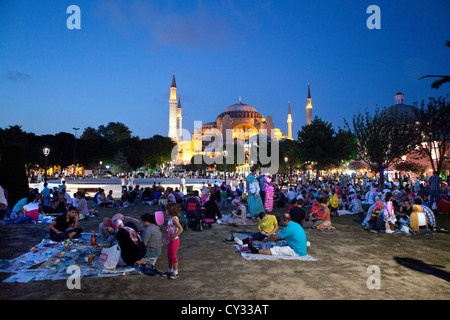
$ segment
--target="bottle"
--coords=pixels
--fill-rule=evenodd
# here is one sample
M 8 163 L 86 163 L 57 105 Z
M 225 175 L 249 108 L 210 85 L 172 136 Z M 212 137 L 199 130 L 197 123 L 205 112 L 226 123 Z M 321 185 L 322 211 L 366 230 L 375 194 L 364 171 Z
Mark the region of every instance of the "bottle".
M 96 236 L 94 232 L 95 231 L 92 231 L 91 236 L 91 246 L 94 247 L 96 246 Z

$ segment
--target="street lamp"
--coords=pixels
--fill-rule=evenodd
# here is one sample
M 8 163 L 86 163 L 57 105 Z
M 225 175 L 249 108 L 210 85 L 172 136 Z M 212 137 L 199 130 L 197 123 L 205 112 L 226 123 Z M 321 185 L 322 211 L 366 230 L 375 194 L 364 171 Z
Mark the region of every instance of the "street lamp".
M 225 187 L 226 185 L 226 177 L 227 173 L 226 166 L 226 160 L 228 153 L 227 149 L 226 151 L 225 149 L 223 152 L 224 159 L 225 157 L 224 162 L 224 177 Z
M 77 131 L 81 128 L 73 128 L 74 131 L 75 129 L 74 144 L 74 156 L 73 173 L 73 179 L 75 180 L 76 161 L 76 143 Z
M 286 157 L 284 158 L 286 165 L 286 175 L 288 171 L 287 166 L 288 161 L 288 157 Z
M 50 148 L 46 147 L 44 148 L 43 149 L 43 153 L 45 157 L 45 167 L 44 182 L 47 182 L 47 158 L 50 152 Z

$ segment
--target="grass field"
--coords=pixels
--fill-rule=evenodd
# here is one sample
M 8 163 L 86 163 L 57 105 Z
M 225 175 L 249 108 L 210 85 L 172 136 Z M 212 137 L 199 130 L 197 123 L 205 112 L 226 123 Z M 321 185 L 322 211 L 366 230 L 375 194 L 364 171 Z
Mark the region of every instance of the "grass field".
M 256 231 L 256 224 L 237 227 L 226 225 L 215 225 L 210 229 L 199 232 L 187 230 L 180 235 L 179 260 L 180 277 L 174 281 L 160 276 L 133 275 L 108 278 L 81 278 L 81 290 L 68 290 L 65 281 L 35 281 L 27 283 L 0 283 L 0 299 L 49 299 L 53 300 L 90 299 L 206 300 L 293 300 L 304 299 L 389 300 L 394 299 L 445 300 L 450 298 L 450 235 L 443 232 L 425 236 L 411 236 L 400 234 L 369 233 L 360 226 L 363 216 L 345 215 L 331 219 L 336 231 L 305 230 L 311 245 L 307 252 L 318 261 L 245 261 L 232 245 L 222 241 L 232 232 Z M 25 253 L 44 238 L 48 231 L 48 225 L 17 225 L 0 225 L 0 259 L 11 259 Z M 99 216 L 79 223 L 85 232 L 98 231 L 98 225 L 106 216 L 111 217 L 118 212 L 138 218 L 144 213 L 157 211 L 160 206 L 137 205 L 126 208 L 99 208 Z M 367 283 L 371 274 L 371 265 L 379 268 L 381 279 L 379 289 L 369 289 Z M 166 251 L 164 246 L 156 266 L 162 272 L 167 269 Z M 450 224 L 447 216 L 436 216 L 438 224 L 448 229 Z M 12 274 L 0 273 L 1 282 Z M 273 212 L 277 217 L 286 210 L 278 209 Z

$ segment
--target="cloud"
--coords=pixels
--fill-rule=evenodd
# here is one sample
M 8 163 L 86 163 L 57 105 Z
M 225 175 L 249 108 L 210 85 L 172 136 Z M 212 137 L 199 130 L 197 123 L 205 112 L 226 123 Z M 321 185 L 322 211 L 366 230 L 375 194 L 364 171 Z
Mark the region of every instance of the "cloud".
M 7 70 L 6 77 L 6 79 L 14 81 L 28 80 L 31 79 L 31 75 L 18 71 L 11 70 Z
M 230 42 L 244 38 L 246 33 L 255 21 L 250 21 L 249 16 L 244 17 L 242 12 L 236 9 L 230 1 L 203 4 L 202 0 L 189 2 L 189 6 L 178 2 L 166 1 L 161 2 L 136 0 L 132 1 L 106 0 L 98 4 L 98 18 L 105 19 L 114 27 L 124 34 L 130 34 L 132 28 L 137 26 L 148 35 L 153 45 L 158 47 L 171 46 L 179 46 L 190 49 L 220 49 L 226 47 Z

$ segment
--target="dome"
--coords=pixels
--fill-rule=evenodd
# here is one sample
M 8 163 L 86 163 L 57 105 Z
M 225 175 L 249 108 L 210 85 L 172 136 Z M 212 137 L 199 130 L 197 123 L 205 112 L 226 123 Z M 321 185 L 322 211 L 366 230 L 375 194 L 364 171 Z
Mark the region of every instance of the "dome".
M 385 109 L 386 114 L 389 115 L 395 115 L 399 117 L 404 116 L 407 121 L 411 121 L 413 122 L 417 121 L 417 117 L 415 111 L 416 109 L 417 108 L 411 105 L 404 104 L 404 96 L 405 95 L 400 92 L 398 92 L 398 93 L 394 95 L 394 100 L 395 104 Z
M 411 105 L 403 104 L 396 104 L 385 109 L 386 113 L 386 114 L 390 114 L 399 116 L 399 117 L 403 115 L 408 121 L 417 121 L 417 117 L 415 113 L 415 107 Z
M 232 105 L 227 108 L 226 108 L 224 112 L 245 111 L 243 112 L 257 112 L 255 108 L 254 108 L 249 105 L 240 103 L 241 104 L 236 104 Z
M 263 116 L 259 113 L 258 113 L 256 109 L 249 105 L 241 103 L 241 100 L 238 104 L 234 104 L 226 108 L 223 113 L 221 113 L 218 117 L 218 118 L 222 118 L 226 115 L 228 115 L 232 118 L 263 118 Z

